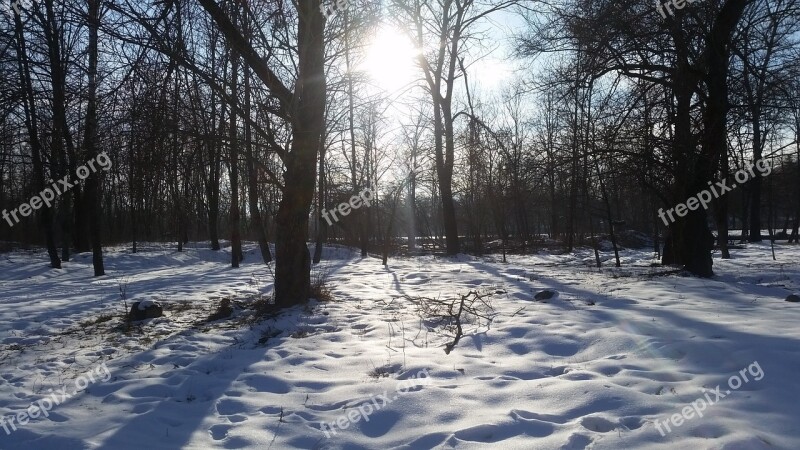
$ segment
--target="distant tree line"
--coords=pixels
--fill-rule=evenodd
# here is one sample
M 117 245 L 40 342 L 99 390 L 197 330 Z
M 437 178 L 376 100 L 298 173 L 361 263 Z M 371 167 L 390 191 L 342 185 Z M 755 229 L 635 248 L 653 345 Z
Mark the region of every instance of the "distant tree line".
M 325 242 L 359 247 L 363 255 L 426 251 L 445 253 L 527 252 L 545 245 L 572 249 L 608 238 L 616 248 L 621 232 L 634 229 L 651 237 L 665 264 L 680 264 L 700 276 L 711 275 L 712 228 L 723 257 L 729 257 L 730 229 L 742 230 L 742 238 L 754 243 L 768 237 L 800 242 L 800 11 L 797 0 L 709 0 L 697 2 L 664 18 L 650 1 L 391 0 L 386 2 L 354 1 L 327 19 L 315 2 L 180 0 L 162 2 L 40 0 L 0 18 L 0 209 L 12 209 L 103 151 L 114 161 L 112 171 L 96 173 L 13 228 L 0 223 L 0 240 L 46 246 L 51 267 L 58 268 L 76 252 L 92 252 L 96 275 L 104 274 L 102 246 L 127 243 L 135 253 L 141 241 L 172 241 L 180 252 L 189 241 L 208 241 L 214 250 L 229 242 L 232 267 L 242 263 L 242 239 L 259 242 L 261 263 L 276 260 L 276 302 L 288 306 L 308 297 L 310 264 L 320 261 Z M 400 93 L 382 93 L 359 68 L 371 37 L 383 23 L 390 23 L 421 50 L 415 62 L 419 81 Z M 482 89 L 481 73 L 473 66 L 494 48 L 487 28 L 494 17 L 522 17 L 527 27 L 510 39 L 511 63 L 523 66 L 498 93 Z M 758 177 L 665 228 L 656 211 L 678 204 L 753 161 L 767 158 L 775 168 L 768 178 Z M 376 199 L 330 226 L 321 215 L 369 188 Z

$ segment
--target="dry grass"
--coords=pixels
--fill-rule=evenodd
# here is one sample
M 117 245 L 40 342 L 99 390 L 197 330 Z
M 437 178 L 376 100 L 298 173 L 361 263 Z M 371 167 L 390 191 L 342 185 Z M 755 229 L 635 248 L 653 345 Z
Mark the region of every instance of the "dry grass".
M 210 315 L 206 320 L 206 322 L 211 322 L 223 319 L 230 317 L 233 313 L 233 308 L 230 303 L 232 303 L 230 298 L 225 298 L 220 300 L 219 304 L 215 312 Z
M 328 287 L 328 283 L 329 271 L 322 269 L 312 272 L 311 283 L 311 288 L 310 297 L 315 299 L 320 302 L 330 302 L 334 301 L 333 295 Z

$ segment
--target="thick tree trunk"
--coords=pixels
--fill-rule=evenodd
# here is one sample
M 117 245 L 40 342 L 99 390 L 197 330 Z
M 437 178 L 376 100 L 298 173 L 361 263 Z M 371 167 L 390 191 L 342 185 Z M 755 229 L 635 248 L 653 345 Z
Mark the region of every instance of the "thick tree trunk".
M 307 245 L 308 237 L 308 216 L 313 194 L 315 170 L 308 170 L 308 166 L 302 167 L 308 160 L 309 153 L 316 153 L 314 139 L 296 135 L 293 145 L 294 161 L 287 169 L 285 178 L 295 181 L 287 184 L 283 191 L 283 197 L 279 205 L 276 221 L 276 245 L 275 302 L 279 307 L 288 307 L 308 301 L 310 294 L 310 273 L 311 259 Z
M 707 217 L 705 209 L 704 210 L 690 211 L 686 217 L 670 225 L 664 248 L 663 259 L 665 264 L 679 263 L 687 270 L 700 277 L 713 277 L 713 262 L 711 255 L 714 243 L 714 238 L 707 226 Z
M 277 214 L 276 235 L 275 303 L 281 307 L 292 306 L 307 301 L 310 296 L 310 273 L 311 259 L 307 244 L 310 207 L 313 201 L 316 178 L 316 163 L 324 126 L 324 116 L 326 100 L 324 61 L 324 16 L 320 14 L 316 4 L 300 2 L 298 17 L 298 75 L 295 89 L 296 105 L 295 115 L 292 119 L 292 129 L 293 139 L 291 152 L 286 161 L 285 186 Z
M 280 154 L 285 166 L 284 185 L 276 219 L 276 235 L 275 302 L 278 307 L 287 307 L 306 302 L 310 296 L 310 273 L 311 259 L 307 244 L 310 208 L 314 196 L 317 157 L 324 128 L 324 117 L 326 101 L 324 54 L 324 30 L 325 16 L 319 12 L 318 4 L 311 2 L 297 2 L 297 74 L 294 92 L 289 91 L 266 63 L 213 0 L 198 0 L 204 9 L 209 13 L 229 42 L 245 59 L 279 104 L 277 113 L 282 118 L 290 121 L 292 128 L 292 143 L 290 152 Z
M 681 34 L 677 30 L 677 64 L 674 71 L 674 94 L 677 100 L 674 148 L 674 155 L 678 162 L 677 171 L 677 202 L 684 202 L 707 188 L 715 165 L 719 160 L 720 143 L 703 142 L 701 153 L 694 159 L 695 146 L 692 134 L 691 113 L 691 100 L 698 81 L 697 74 L 689 64 L 689 52 Z M 700 208 L 689 212 L 671 225 L 662 260 L 664 264 L 682 264 L 685 269 L 698 276 L 713 277 L 713 262 L 711 254 L 715 240 L 708 227 L 706 209 Z M 711 79 L 718 80 L 727 63 L 726 53 L 731 34 L 739 20 L 748 0 L 728 0 L 723 7 L 711 31 L 704 57 L 703 63 L 711 75 Z M 726 87 L 716 85 L 712 100 L 706 107 L 712 110 L 706 113 L 706 125 L 704 142 L 716 138 L 721 128 L 724 132 L 727 92 Z
M 456 217 L 451 183 L 451 182 L 439 184 L 442 197 L 443 210 L 443 221 L 446 245 L 446 255 L 457 255 L 460 251 L 460 247 Z
M 706 210 L 700 208 L 694 211 L 690 211 L 683 217 L 676 216 L 677 220 L 669 226 L 668 236 L 665 241 L 665 247 L 662 259 L 662 264 L 682 264 L 686 270 L 700 277 L 713 277 L 713 262 L 711 254 L 715 240 L 708 227 Z M 683 182 L 686 187 L 680 190 L 679 198 L 686 199 L 707 188 L 706 180 L 710 179 L 709 164 L 702 155 L 689 178 Z
M 710 162 L 701 157 L 695 166 L 691 168 L 689 155 L 693 155 L 695 146 L 693 140 L 691 122 L 691 101 L 694 88 L 696 84 L 687 61 L 688 57 L 685 50 L 679 51 L 679 61 L 675 70 L 674 93 L 676 100 L 674 150 L 673 154 L 678 162 L 677 169 L 675 204 L 681 203 L 690 197 L 707 188 L 706 181 L 710 179 Z M 711 252 L 713 248 L 713 239 L 706 221 L 706 210 L 689 211 L 685 217 L 676 216 L 676 221 L 670 225 L 662 258 L 662 264 L 679 264 L 694 274 L 703 277 L 713 276 Z

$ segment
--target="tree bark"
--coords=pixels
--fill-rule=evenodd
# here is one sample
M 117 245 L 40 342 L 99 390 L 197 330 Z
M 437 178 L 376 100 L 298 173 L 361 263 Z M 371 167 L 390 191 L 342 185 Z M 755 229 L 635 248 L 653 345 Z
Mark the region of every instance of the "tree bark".
M 15 29 L 17 42 L 15 47 L 18 63 L 18 71 L 21 79 L 24 84 L 24 95 L 23 104 L 25 115 L 25 123 L 29 137 L 31 150 L 34 180 L 37 189 L 41 192 L 46 188 L 44 171 L 42 155 L 43 151 L 39 136 L 36 103 L 33 89 L 23 25 L 20 14 L 14 14 Z M 45 234 L 46 245 L 51 267 L 55 269 L 61 269 L 62 265 L 58 253 L 55 241 L 52 212 L 51 206 L 45 205 L 41 208 L 40 222 Z
M 324 16 L 320 14 L 317 5 L 311 2 L 298 2 L 298 72 L 295 93 L 296 112 L 292 119 L 292 132 L 293 138 L 291 152 L 286 161 L 285 184 L 276 219 L 276 250 L 275 303 L 282 308 L 306 302 L 310 296 L 310 254 L 307 246 L 310 208 L 314 196 L 317 157 L 324 126 L 324 115 L 326 100 L 324 61 Z
M 230 221 L 231 233 L 231 267 L 238 268 L 243 258 L 240 225 L 239 184 L 239 171 L 238 167 L 239 159 L 239 149 L 237 120 L 238 78 L 239 58 L 236 51 L 231 49 L 231 77 L 230 86 L 231 96 L 229 132 L 229 169 L 231 188 Z M 236 14 L 234 6 L 234 14 Z
M 98 54 L 98 30 L 100 23 L 100 0 L 87 0 L 88 8 L 87 21 L 89 29 L 88 63 L 88 91 L 86 121 L 84 143 L 86 160 L 92 160 L 98 157 L 97 139 L 97 76 Z M 86 193 L 85 200 L 89 221 L 89 234 L 93 257 L 94 276 L 105 276 L 103 257 L 101 235 L 102 214 L 100 198 L 99 171 L 90 174 L 86 182 Z
M 210 15 L 233 48 L 237 50 L 269 90 L 278 104 L 274 111 L 278 116 L 290 122 L 292 135 L 291 151 L 280 154 L 285 166 L 284 183 L 276 219 L 276 243 L 275 302 L 278 307 L 287 307 L 306 302 L 310 296 L 310 270 L 311 260 L 308 247 L 309 217 L 316 179 L 316 163 L 323 130 L 326 99 L 324 60 L 324 17 L 319 11 L 318 5 L 311 2 L 297 2 L 298 19 L 297 54 L 297 74 L 294 92 L 289 91 L 261 57 L 225 15 L 221 8 L 212 0 L 198 0 Z
M 252 131 L 249 119 L 245 121 L 245 137 L 247 149 L 248 191 L 248 197 L 251 220 L 251 232 L 254 233 L 258 243 L 263 262 L 268 265 L 272 260 L 272 255 L 269 246 L 268 236 L 264 225 L 262 216 L 259 205 L 259 180 L 255 162 L 255 157 L 252 142 Z M 249 70 L 245 70 L 245 114 L 249 115 L 251 112 L 251 75 Z
M 673 73 L 674 82 L 673 87 L 677 103 L 674 146 L 674 156 L 678 162 L 676 186 L 678 194 L 676 204 L 696 195 L 707 188 L 712 179 L 713 169 L 720 158 L 721 143 L 709 143 L 716 137 L 713 133 L 719 133 L 719 127 L 725 128 L 725 114 L 727 110 L 727 88 L 717 86 L 714 95 L 714 103 L 707 106 L 711 108 L 711 115 L 706 116 L 707 122 L 700 153 L 692 162 L 690 156 L 696 153 L 691 123 L 691 102 L 694 91 L 700 79 L 689 63 L 689 50 L 681 31 L 677 29 L 674 34 L 678 61 Z M 708 227 L 706 209 L 698 208 L 671 224 L 662 259 L 663 264 L 682 264 L 686 270 L 700 277 L 713 277 L 713 260 L 711 254 L 715 240 Z M 722 8 L 710 32 L 700 65 L 717 81 L 724 66 L 728 67 L 725 56 L 732 34 L 749 0 L 728 0 Z M 720 64 L 721 57 L 726 60 Z
M 66 125 L 65 69 L 61 53 L 61 39 L 60 32 L 55 15 L 53 0 L 43 0 L 46 14 L 43 19 L 43 30 L 47 46 L 53 100 L 52 107 L 52 143 L 53 155 L 58 163 L 57 177 L 61 178 L 65 176 L 71 178 L 72 174 L 69 170 L 71 163 L 68 159 L 64 145 L 64 136 L 67 132 Z M 62 192 L 61 208 L 59 212 L 62 234 L 62 252 L 61 259 L 69 262 L 72 233 L 72 195 L 70 191 Z

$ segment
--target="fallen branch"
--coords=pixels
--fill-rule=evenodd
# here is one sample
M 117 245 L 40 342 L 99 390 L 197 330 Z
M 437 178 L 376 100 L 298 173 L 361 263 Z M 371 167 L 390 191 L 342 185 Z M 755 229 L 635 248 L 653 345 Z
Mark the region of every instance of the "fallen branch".
M 427 322 L 430 328 L 439 328 L 453 340 L 445 345 L 445 351 L 448 355 L 458 344 L 464 335 L 464 325 L 476 321 L 476 328 L 480 328 L 485 323 L 487 330 L 496 314 L 493 307 L 487 300 L 493 293 L 481 293 L 473 290 L 468 293 L 454 298 L 443 299 L 423 297 L 405 297 L 417 307 L 417 313 L 423 321 Z

